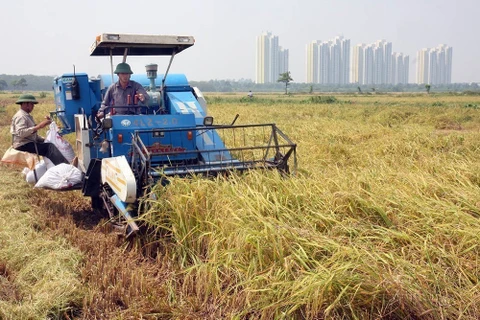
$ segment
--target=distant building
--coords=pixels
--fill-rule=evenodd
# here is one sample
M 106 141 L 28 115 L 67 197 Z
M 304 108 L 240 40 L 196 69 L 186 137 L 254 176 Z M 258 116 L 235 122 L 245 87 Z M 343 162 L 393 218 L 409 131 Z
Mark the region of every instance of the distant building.
M 276 83 L 280 74 L 289 71 L 289 53 L 288 49 L 283 49 L 279 44 L 278 36 L 274 36 L 269 32 L 265 32 L 257 37 L 256 52 L 256 83 Z
M 354 83 L 363 84 L 365 76 L 365 53 L 366 55 L 365 48 L 365 44 L 360 44 L 353 47 L 352 65 L 351 72 L 351 82 Z
M 393 56 L 392 63 L 392 84 L 408 84 L 409 70 L 409 56 L 402 53 L 393 53 L 392 58 Z
M 375 83 L 380 84 L 392 84 L 392 43 L 384 40 L 380 40 L 375 43 L 374 51 L 375 57 L 375 74 L 374 79 Z
M 379 40 L 372 44 L 359 44 L 354 46 L 353 50 L 351 74 L 351 82 L 363 85 L 389 84 L 408 83 L 409 69 L 409 56 L 399 53 L 392 52 L 392 43 L 385 40 Z
M 349 83 L 350 67 L 350 39 L 345 39 L 341 36 L 338 36 L 331 40 L 323 42 L 319 40 L 313 42 L 307 45 L 306 49 L 307 57 L 307 61 L 306 65 L 307 71 L 307 83 L 332 84 L 345 84 Z
M 417 69 L 416 80 L 417 84 L 431 84 L 435 85 L 440 84 L 451 84 L 452 64 L 452 56 L 453 48 L 443 44 L 435 48 L 426 48 L 422 49 L 417 52 Z
M 420 50 L 417 53 L 417 64 L 416 83 L 419 84 L 425 84 L 429 83 L 429 51 L 430 49 L 425 48 Z

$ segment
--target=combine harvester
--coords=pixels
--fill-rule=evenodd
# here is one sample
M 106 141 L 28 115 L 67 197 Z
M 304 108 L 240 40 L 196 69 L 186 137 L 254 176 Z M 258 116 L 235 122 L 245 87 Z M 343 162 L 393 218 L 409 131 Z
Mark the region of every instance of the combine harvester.
M 75 147 L 78 160 L 78 167 L 84 174 L 82 189 L 83 195 L 91 197 L 93 209 L 108 213 L 111 219 L 120 219 L 125 223 L 125 231 L 127 236 L 139 229 L 134 219 L 142 213 L 137 210 L 140 199 L 147 194 L 152 185 L 171 176 L 184 176 L 199 175 L 212 176 L 232 171 L 243 171 L 253 169 L 276 169 L 286 173 L 290 172 L 288 161 L 293 156 L 292 169 L 296 168 L 296 145 L 274 124 L 259 124 L 235 125 L 236 116 L 231 125 L 214 125 L 212 117 L 208 115 L 206 101 L 198 88 L 190 86 L 184 74 L 167 74 L 175 55 L 194 45 L 194 38 L 190 36 L 111 34 L 100 34 L 91 47 L 91 56 L 109 56 L 112 74 L 90 77 L 84 73 L 68 73 L 54 79 L 54 88 L 56 110 L 50 113 L 62 124 L 61 135 L 75 132 Z M 131 79 L 140 83 L 147 91 L 149 98 L 147 105 L 132 97 L 130 106 L 116 105 L 106 110 L 110 114 L 100 121 L 96 115 L 107 88 L 116 80 L 113 74 L 113 56 L 122 56 L 125 63 L 128 56 L 171 56 L 165 74 L 157 74 L 157 64 L 146 65 L 146 74 L 134 74 Z M 137 107 L 141 114 L 122 115 L 115 113 L 117 109 Z

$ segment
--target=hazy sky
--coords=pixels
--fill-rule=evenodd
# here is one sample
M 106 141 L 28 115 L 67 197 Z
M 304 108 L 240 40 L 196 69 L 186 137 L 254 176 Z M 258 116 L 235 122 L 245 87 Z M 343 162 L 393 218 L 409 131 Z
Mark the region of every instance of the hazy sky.
M 108 57 L 89 57 L 89 49 L 96 35 L 103 33 L 180 34 L 193 35 L 196 40 L 195 45 L 175 57 L 170 73 L 185 73 L 189 80 L 232 79 L 255 79 L 255 61 L 256 37 L 266 30 L 279 37 L 280 45 L 290 52 L 289 66 L 294 82 L 306 82 L 306 45 L 315 40 L 329 40 L 340 34 L 351 41 L 352 46 L 361 43 L 371 43 L 383 39 L 393 43 L 393 52 L 401 52 L 410 56 L 410 83 L 415 80 L 416 53 L 419 49 L 446 44 L 453 47 L 452 82 L 480 82 L 480 42 L 477 37 L 480 30 L 480 0 L 306 0 L 172 0 L 168 1 L 118 0 L 0 0 L 1 19 L 0 74 L 60 75 L 72 71 L 74 63 L 78 72 L 85 72 L 92 76 L 111 72 Z M 135 73 L 144 73 L 144 65 L 154 62 L 159 64 L 159 73 L 164 73 L 169 59 L 156 57 L 132 58 L 127 59 Z M 114 62 L 119 63 L 121 58 L 117 57 Z

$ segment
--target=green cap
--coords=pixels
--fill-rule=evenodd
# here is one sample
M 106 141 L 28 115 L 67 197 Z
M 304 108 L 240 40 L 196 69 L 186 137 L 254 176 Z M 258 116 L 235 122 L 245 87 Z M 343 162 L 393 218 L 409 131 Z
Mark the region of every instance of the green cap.
M 20 104 L 26 102 L 30 102 L 34 104 L 37 104 L 38 102 L 33 95 L 29 94 L 24 94 L 19 97 L 19 98 L 16 102 L 16 104 Z
M 116 74 L 122 73 L 133 74 L 133 73 L 129 65 L 129 64 L 123 62 L 118 64 L 114 72 Z

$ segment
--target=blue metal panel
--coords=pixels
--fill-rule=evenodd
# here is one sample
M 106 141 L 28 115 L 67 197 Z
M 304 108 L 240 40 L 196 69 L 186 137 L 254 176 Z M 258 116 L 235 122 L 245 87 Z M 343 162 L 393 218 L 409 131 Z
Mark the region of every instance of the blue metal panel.
M 136 131 L 146 131 L 139 134 L 141 139 L 149 151 L 153 153 L 158 153 L 153 162 L 188 160 L 187 159 L 197 159 L 197 153 L 188 152 L 196 149 L 195 144 L 196 142 L 194 138 L 189 140 L 186 132 L 182 131 L 162 132 L 162 129 L 195 128 L 195 121 L 194 117 L 191 113 L 190 115 L 115 115 L 111 117 L 114 126 L 110 130 L 110 136 L 113 146 L 113 156 L 125 155 L 129 161 L 132 154 L 132 134 Z M 164 156 L 161 154 L 173 151 L 178 152 L 174 155 Z M 118 143 L 118 135 L 122 135 L 123 139 L 122 143 Z
M 89 80 L 87 74 L 83 73 L 78 73 L 74 75 L 73 73 L 66 73 L 60 77 L 54 78 L 53 87 L 55 98 L 55 104 L 56 106 L 55 113 L 62 123 L 63 128 L 60 134 L 67 134 L 74 131 L 74 115 L 84 113 L 88 116 L 99 109 L 101 99 L 100 84 L 99 80 Z M 72 86 L 74 76 L 77 82 L 79 95 L 75 96 Z
M 204 118 L 206 114 L 202 107 L 194 96 L 192 92 L 167 92 L 166 96 L 167 96 L 166 102 L 170 109 L 170 114 L 191 114 L 195 115 L 195 121 L 197 126 L 202 126 Z M 202 152 L 201 154 L 205 162 L 214 162 L 222 160 L 227 161 L 232 160 L 231 154 L 227 151 L 207 152 L 213 150 L 225 149 L 225 145 L 215 129 L 202 130 L 201 129 L 196 132 L 196 143 L 199 150 L 208 151 L 206 152 Z
M 199 103 L 195 97 L 192 92 L 167 92 L 166 97 L 166 104 L 171 114 L 191 114 L 195 115 L 196 125 L 203 125 L 203 121 L 206 114 L 202 107 Z
M 208 152 L 208 151 L 225 149 L 224 143 L 218 134 L 216 130 L 212 129 L 207 129 L 203 130 L 201 129 L 197 131 L 196 142 L 198 149 L 204 151 L 201 154 L 206 164 L 207 163 L 213 163 L 221 161 L 224 162 L 233 160 L 233 159 L 229 151 L 222 151 Z
M 139 230 L 138 226 L 135 221 L 135 218 L 128 209 L 128 203 L 123 202 L 115 193 L 110 199 L 110 200 L 119 211 L 124 217 L 128 225 L 126 232 L 127 237 L 131 234 Z

